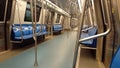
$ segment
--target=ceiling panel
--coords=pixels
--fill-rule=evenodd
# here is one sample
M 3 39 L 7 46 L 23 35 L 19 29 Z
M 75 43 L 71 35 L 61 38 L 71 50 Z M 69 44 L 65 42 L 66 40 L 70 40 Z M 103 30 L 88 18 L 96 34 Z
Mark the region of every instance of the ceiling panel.
M 78 15 L 79 9 L 78 8 L 78 4 L 77 0 L 49 0 L 52 2 L 67 12 L 73 15 L 74 16 Z

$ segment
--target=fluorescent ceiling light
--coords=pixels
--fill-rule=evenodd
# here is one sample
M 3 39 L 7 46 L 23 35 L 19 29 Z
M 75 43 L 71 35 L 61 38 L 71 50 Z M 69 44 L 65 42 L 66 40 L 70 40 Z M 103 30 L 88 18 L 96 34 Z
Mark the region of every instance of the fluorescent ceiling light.
M 82 4 L 80 0 L 78 0 L 78 3 L 81 14 L 82 12 L 82 5 L 81 7 Z

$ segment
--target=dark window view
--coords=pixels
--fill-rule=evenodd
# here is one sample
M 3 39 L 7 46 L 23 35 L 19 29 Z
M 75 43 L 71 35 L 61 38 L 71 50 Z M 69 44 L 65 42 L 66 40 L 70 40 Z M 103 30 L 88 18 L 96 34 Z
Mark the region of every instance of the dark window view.
M 26 8 L 25 16 L 24 21 L 32 22 L 31 15 L 30 3 L 28 1 Z M 37 20 L 36 19 L 37 23 L 39 20 L 41 8 L 39 6 L 35 6 L 37 7 L 36 10 L 37 18 L 36 16 Z M 33 10 L 33 12 L 34 12 L 34 11 Z M 34 21 L 35 21 L 35 20 L 34 19 Z
M 6 0 L 1 0 L 0 3 L 0 21 L 3 21 L 4 19 L 5 6 Z
M 56 23 L 59 23 L 60 18 L 60 14 L 58 14 L 57 17 Z
M 45 23 L 48 24 L 49 22 L 49 16 L 50 18 L 48 11 L 45 16 Z
M 5 10 L 6 0 L 0 0 L 0 21 L 3 21 L 4 19 L 4 14 Z M 8 2 L 7 13 L 6 19 L 7 21 L 10 20 L 11 13 L 12 1 L 13 0 L 9 0 Z
M 55 14 L 55 13 L 51 11 L 51 20 L 52 22 Z

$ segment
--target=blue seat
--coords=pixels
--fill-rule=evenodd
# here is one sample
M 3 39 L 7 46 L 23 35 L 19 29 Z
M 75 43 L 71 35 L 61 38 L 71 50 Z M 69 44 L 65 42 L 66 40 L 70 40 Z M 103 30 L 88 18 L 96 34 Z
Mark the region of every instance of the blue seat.
M 82 32 L 80 37 L 81 39 L 84 38 L 95 35 L 96 33 L 97 35 L 97 29 L 98 28 L 94 27 L 90 29 L 86 32 Z M 90 40 L 84 41 L 79 44 L 81 44 L 85 45 L 89 47 L 93 47 L 96 48 L 97 39 L 92 39 Z
M 40 28 L 42 28 L 40 26 L 36 26 L 36 33 L 40 32 Z
M 111 62 L 110 68 L 120 68 L 120 45 L 118 49 L 116 52 L 113 57 L 112 61 Z
M 89 36 L 92 36 L 96 34 L 97 33 L 97 29 L 98 28 L 94 27 L 88 30 Z
M 22 33 L 20 30 L 20 26 L 18 26 L 18 23 L 16 27 L 14 24 L 13 29 L 12 36 L 14 40 L 18 40 L 22 39 L 22 35 L 23 37 L 23 39 L 27 39 L 32 38 L 32 35 L 30 33 L 30 29 L 26 26 L 22 26 Z
M 15 37 L 19 37 L 22 36 L 21 32 L 19 27 L 13 27 L 13 32 Z
M 87 40 L 89 41 L 84 41 L 80 43 L 86 45 L 92 44 L 93 40 Z M 81 33 L 81 39 L 84 38 L 89 37 L 89 34 L 87 33 L 83 33 L 85 32 Z
M 43 35 L 49 34 L 48 33 L 46 27 L 46 25 L 42 25 L 44 24 L 40 25 L 42 27 L 42 31 L 38 33 L 38 36 Z
M 56 31 L 61 31 L 62 29 L 62 25 L 60 24 L 55 24 L 53 25 L 53 29 L 54 33 Z
M 43 33 L 47 33 L 47 30 L 45 25 L 43 25 L 42 30 Z

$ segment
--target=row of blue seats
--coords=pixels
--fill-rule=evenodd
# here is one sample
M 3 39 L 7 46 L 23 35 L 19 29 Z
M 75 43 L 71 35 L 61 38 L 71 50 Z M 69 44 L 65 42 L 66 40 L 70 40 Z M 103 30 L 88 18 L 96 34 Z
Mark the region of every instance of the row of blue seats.
M 33 29 L 32 24 L 22 24 L 22 32 L 21 34 L 20 28 L 20 24 L 14 24 L 12 27 L 12 39 L 17 40 L 22 39 L 23 36 L 23 39 L 28 39 L 33 37 Z M 36 27 L 36 35 L 38 36 L 48 34 L 47 30 L 46 29 L 46 25 L 42 24 L 37 24 Z M 41 28 L 42 28 L 42 29 L 41 30 Z
M 97 27 L 93 27 L 87 30 L 82 32 L 80 37 L 81 39 L 84 38 L 92 36 L 96 34 L 97 34 Z M 81 42 L 79 43 L 90 47 L 94 47 L 95 48 L 96 47 L 97 39 L 93 39 L 89 40 Z
M 63 29 L 62 24 L 54 24 L 53 27 L 53 32 L 61 31 Z

